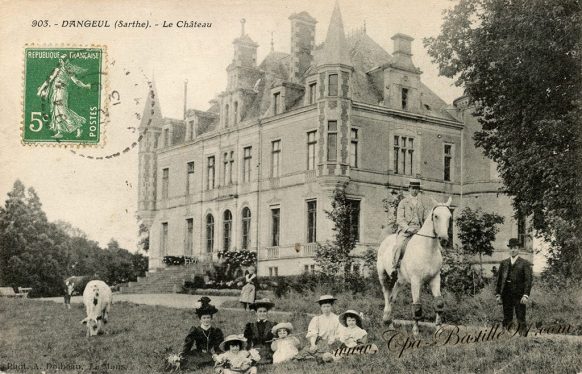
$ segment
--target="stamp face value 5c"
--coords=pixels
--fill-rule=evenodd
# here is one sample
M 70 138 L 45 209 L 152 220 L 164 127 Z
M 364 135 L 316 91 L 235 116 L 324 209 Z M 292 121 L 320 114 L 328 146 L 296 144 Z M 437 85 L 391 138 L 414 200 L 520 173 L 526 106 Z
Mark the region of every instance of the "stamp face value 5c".
M 101 97 L 103 73 L 103 59 L 104 49 L 100 47 L 80 48 L 35 48 L 25 48 L 24 114 L 22 134 L 24 144 L 43 143 L 99 144 L 101 137 L 101 115 L 107 111 L 101 109 Z

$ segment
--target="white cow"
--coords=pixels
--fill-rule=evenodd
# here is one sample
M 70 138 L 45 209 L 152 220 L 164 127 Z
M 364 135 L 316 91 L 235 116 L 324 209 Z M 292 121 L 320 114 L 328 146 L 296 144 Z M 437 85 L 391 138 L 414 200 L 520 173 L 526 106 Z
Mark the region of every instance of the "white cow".
M 83 299 L 86 309 L 87 317 L 80 322 L 87 325 L 87 336 L 93 336 L 102 332 L 102 323 L 107 323 L 108 315 L 112 301 L 112 293 L 110 287 L 105 282 L 98 280 L 93 280 L 88 282 L 83 293 Z

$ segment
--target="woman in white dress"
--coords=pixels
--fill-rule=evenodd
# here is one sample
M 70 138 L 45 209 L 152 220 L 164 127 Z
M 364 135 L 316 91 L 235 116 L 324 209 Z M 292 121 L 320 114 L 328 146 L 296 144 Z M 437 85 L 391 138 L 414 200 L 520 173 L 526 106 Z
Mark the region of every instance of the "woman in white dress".
M 309 346 L 298 355 L 298 359 L 305 359 L 314 358 L 319 359 L 323 358 L 325 360 L 331 351 L 339 347 L 339 331 L 341 326 L 337 315 L 333 313 L 333 304 L 337 299 L 331 295 L 324 295 L 319 298 L 318 302 L 322 313 L 320 315 L 313 317 L 309 324 L 306 337 L 309 342 Z
M 246 310 L 248 309 L 249 305 L 255 302 L 256 292 L 257 274 L 256 276 L 254 265 L 248 268 L 248 272 L 245 276 L 245 284 L 241 290 L 241 293 L 239 301 L 243 304 L 243 308 Z

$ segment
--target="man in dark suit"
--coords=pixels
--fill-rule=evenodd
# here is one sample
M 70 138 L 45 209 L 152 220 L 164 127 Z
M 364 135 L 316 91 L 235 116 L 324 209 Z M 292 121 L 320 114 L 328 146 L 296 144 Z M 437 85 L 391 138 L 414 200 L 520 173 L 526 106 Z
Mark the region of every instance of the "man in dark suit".
M 509 240 L 508 246 L 510 250 L 510 258 L 506 259 L 501 262 L 497 277 L 496 294 L 496 298 L 498 303 L 503 305 L 503 325 L 506 329 L 513 320 L 514 309 L 517 318 L 520 334 L 524 335 L 526 320 L 526 304 L 529 297 L 532 285 L 532 264 L 526 260 L 519 257 L 519 241 L 514 238 Z

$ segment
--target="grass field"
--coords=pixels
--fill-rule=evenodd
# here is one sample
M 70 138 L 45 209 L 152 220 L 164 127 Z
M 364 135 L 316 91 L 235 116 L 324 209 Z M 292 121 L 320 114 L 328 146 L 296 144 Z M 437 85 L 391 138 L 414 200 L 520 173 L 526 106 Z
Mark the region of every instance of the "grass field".
M 91 338 L 85 338 L 85 327 L 78 322 L 85 316 L 82 305 L 75 305 L 67 311 L 62 304 L 44 301 L 4 299 L 0 301 L 0 371 L 23 373 L 57 372 L 102 373 L 151 373 L 164 372 L 164 359 L 170 353 L 178 353 L 189 327 L 198 321 L 192 311 L 119 302 L 113 305 L 105 335 Z M 346 358 L 339 362 L 321 366 L 314 362 L 291 363 L 279 366 L 260 367 L 260 373 L 314 373 L 323 374 L 356 373 L 541 373 L 579 373 L 582 369 L 582 339 L 578 337 L 532 336 L 525 338 L 516 337 L 468 344 L 450 344 L 405 350 L 399 358 L 401 348 L 394 345 L 390 349 L 381 336 L 386 329 L 373 319 L 366 325 L 371 339 L 381 349 L 378 355 Z M 245 323 L 253 317 L 248 312 L 223 310 L 215 316 L 215 325 L 221 328 L 225 334 L 240 333 Z M 295 314 L 289 317 L 299 332 L 305 331 L 309 317 L 302 314 Z M 429 341 L 433 330 L 422 331 L 422 339 Z M 201 373 L 211 374 L 214 370 L 208 369 Z

